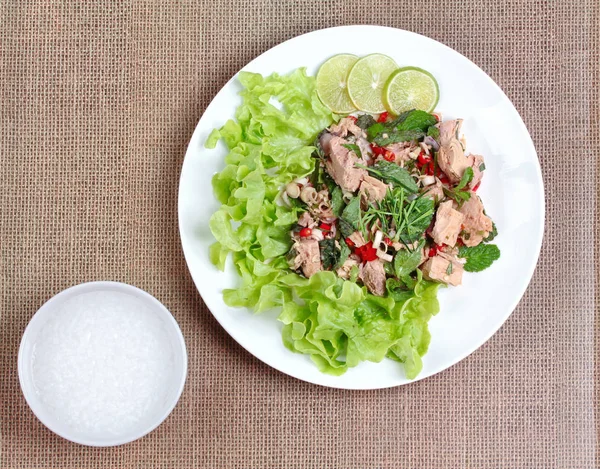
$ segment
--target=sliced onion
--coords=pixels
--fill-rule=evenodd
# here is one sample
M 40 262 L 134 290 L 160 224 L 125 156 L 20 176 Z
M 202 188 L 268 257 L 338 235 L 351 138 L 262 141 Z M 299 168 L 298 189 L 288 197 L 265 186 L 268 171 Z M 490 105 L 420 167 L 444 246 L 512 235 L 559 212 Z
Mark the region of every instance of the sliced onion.
M 393 256 L 384 252 L 377 250 L 376 253 L 377 257 L 383 260 L 383 261 L 390 262 L 393 260 Z
M 426 136 L 423 141 L 423 143 L 424 143 L 431 146 L 435 152 L 439 150 L 439 145 L 436 140 L 432 137 L 430 136 Z
M 374 238 L 373 245 L 378 246 L 379 246 L 383 238 L 383 234 L 379 229 L 375 234 Z
M 434 184 L 436 180 L 435 176 L 431 175 L 428 175 L 424 177 L 423 178 L 422 180 L 423 186 L 428 186 Z
M 324 238 L 323 232 L 319 229 L 312 229 L 311 236 L 311 238 L 316 240 L 319 241 L 323 240 Z

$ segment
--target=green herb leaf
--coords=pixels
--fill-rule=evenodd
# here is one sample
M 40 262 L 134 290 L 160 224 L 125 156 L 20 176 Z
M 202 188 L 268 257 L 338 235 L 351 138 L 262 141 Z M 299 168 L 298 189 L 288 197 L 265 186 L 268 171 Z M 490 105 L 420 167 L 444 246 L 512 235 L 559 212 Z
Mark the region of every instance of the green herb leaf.
M 353 152 L 360 158 L 362 158 L 362 153 L 358 145 L 354 144 L 343 144 L 342 146 L 349 150 Z
M 379 146 L 383 147 L 394 143 L 398 143 L 411 141 L 418 140 L 424 137 L 425 135 L 424 131 L 413 129 L 407 130 L 402 130 L 386 132 L 382 132 L 382 133 L 373 138 L 373 142 Z
M 435 204 L 431 198 L 425 197 L 419 197 L 411 202 L 405 207 L 401 224 L 397 229 L 401 241 L 407 244 L 413 243 L 421 237 L 430 224 L 433 217 Z
M 406 119 L 411 113 L 415 111 L 414 109 L 406 111 L 405 111 L 400 114 L 388 124 L 391 130 L 392 129 L 397 129 Z
M 376 123 L 372 125 L 367 129 L 367 139 L 372 142 L 374 138 L 380 134 L 388 131 L 389 130 L 387 126 L 385 124 L 381 123 Z
M 448 189 L 444 187 L 443 190 L 444 194 L 448 197 L 453 199 L 454 200 L 458 203 L 459 207 L 463 205 L 464 202 L 469 200 L 472 194 L 468 191 L 458 191 L 450 189 Z
M 356 230 L 353 225 L 342 218 L 338 218 L 338 225 L 341 233 L 344 238 L 346 238 L 353 234 Z
M 431 114 L 421 110 L 413 110 L 409 111 L 401 123 L 397 124 L 397 129 L 401 131 L 412 130 L 417 130 L 425 133 L 429 127 L 434 125 L 437 123 L 437 119 Z
M 340 217 L 344 206 L 343 193 L 340 187 L 336 186 L 331 193 L 331 207 L 333 212 L 336 217 Z
M 375 120 L 370 114 L 361 114 L 357 119 L 356 125 L 361 128 L 361 129 L 366 130 L 377 122 Z
M 483 172 L 486 168 L 485 163 L 482 162 L 479 166 L 479 170 Z
M 414 193 L 418 192 L 418 187 L 414 180 L 407 170 L 394 163 L 382 160 L 376 162 L 374 166 L 371 167 L 361 166 L 375 177 L 387 183 L 391 183 L 395 186 L 401 186 L 410 193 Z
M 465 170 L 458 185 L 456 186 L 455 190 L 459 191 L 463 189 L 473 178 L 474 174 L 473 169 L 469 167 L 465 169 Z
M 446 270 L 446 274 L 451 275 L 453 271 L 453 266 L 452 262 L 449 262 L 448 266 Z
M 435 140 L 439 140 L 440 134 L 439 128 L 435 126 L 430 126 L 427 130 L 427 135 L 435 139 Z
M 342 213 L 342 218 L 352 226 L 355 230 L 358 229 L 359 224 L 360 220 L 360 197 L 353 197 L 353 198 L 344 209 Z
M 465 258 L 467 261 L 464 266 L 464 271 L 474 272 L 478 272 L 490 267 L 492 263 L 500 258 L 500 250 L 495 244 L 483 244 L 483 243 L 473 247 L 462 246 L 459 250 L 459 257 Z
M 394 268 L 396 276 L 400 279 L 408 275 L 416 270 L 420 263 L 421 259 L 421 250 L 423 243 L 417 248 L 412 251 L 406 250 L 402 250 L 398 251 L 394 258 Z
M 342 240 L 339 242 L 340 246 L 340 251 L 339 258 L 335 266 L 333 267 L 336 269 L 340 268 L 348 258 L 351 253 L 350 249 L 345 242 L 345 241 Z
M 320 254 L 322 263 L 325 270 L 329 270 L 336 265 L 340 257 L 340 251 L 336 248 L 334 239 L 325 239 L 320 241 L 319 242 Z

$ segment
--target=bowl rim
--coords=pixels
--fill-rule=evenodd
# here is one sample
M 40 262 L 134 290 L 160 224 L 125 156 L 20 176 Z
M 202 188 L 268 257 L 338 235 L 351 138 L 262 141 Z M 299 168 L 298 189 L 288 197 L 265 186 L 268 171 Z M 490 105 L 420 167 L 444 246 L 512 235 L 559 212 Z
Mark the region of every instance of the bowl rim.
M 29 407 L 38 420 L 47 428 L 54 433 L 65 439 L 78 444 L 96 447 L 108 447 L 126 444 L 141 438 L 156 429 L 171 413 L 179 401 L 185 385 L 188 369 L 188 357 L 184 338 L 179 325 L 170 311 L 157 299 L 149 293 L 135 286 L 120 282 L 110 281 L 92 281 L 79 284 L 66 288 L 50 298 L 41 306 L 31 318 L 23 333 L 18 352 L 17 363 L 19 382 L 22 393 Z M 32 399 L 31 393 L 26 391 L 24 384 L 31 382 L 26 371 L 30 365 L 26 363 L 24 355 L 27 339 L 31 332 L 32 324 L 37 321 L 52 307 L 60 302 L 72 297 L 77 294 L 103 290 L 108 291 L 118 291 L 135 296 L 152 305 L 155 311 L 173 328 L 179 347 L 172 341 L 175 353 L 181 354 L 182 362 L 182 372 L 177 384 L 177 391 L 165 407 L 158 418 L 147 425 L 139 432 L 135 432 L 134 436 L 110 438 L 102 441 L 98 441 L 88 437 L 83 438 L 79 436 L 68 434 L 56 428 L 52 422 L 45 421 L 39 414 L 41 405 Z

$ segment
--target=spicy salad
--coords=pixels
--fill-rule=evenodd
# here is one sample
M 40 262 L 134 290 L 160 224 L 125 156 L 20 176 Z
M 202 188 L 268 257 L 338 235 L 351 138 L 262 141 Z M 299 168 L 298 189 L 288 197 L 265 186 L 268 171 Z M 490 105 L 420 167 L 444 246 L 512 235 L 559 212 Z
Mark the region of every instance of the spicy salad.
M 210 248 L 210 260 L 223 271 L 229 256 L 240 277 L 239 288 L 223 290 L 224 300 L 229 306 L 246 307 L 258 312 L 278 309 L 284 345 L 291 351 L 309 355 L 322 372 L 339 375 L 364 360 L 378 362 L 387 357 L 402 363 L 408 379 L 418 376 L 430 339 L 427 323 L 439 310 L 437 291 L 440 286 L 460 286 L 465 272 L 477 272 L 490 266 L 501 254 L 496 245 L 490 243 L 496 235 L 496 228 L 477 193 L 486 170 L 483 156 L 468 153 L 460 119 L 443 120 L 432 108 L 436 103 L 420 105 L 427 110 L 391 105 L 385 82 L 380 88 L 380 97 L 367 97 L 371 109 L 378 98 L 389 111 L 364 113 L 340 89 L 327 95 L 318 88 L 319 77 L 308 76 L 303 68 L 286 75 L 274 74 L 268 77 L 241 71 L 242 101 L 234 118 L 212 132 L 205 145 L 211 149 L 222 139 L 228 149 L 224 169 L 213 177 L 213 189 L 221 207 L 211 218 L 209 224 L 216 241 Z M 362 59 L 353 60 L 344 53 L 345 72 L 325 67 L 326 73 L 349 74 Z M 390 66 L 388 76 L 377 79 L 397 82 L 403 69 L 395 70 Z M 343 107 L 345 116 L 332 112 L 332 101 Z

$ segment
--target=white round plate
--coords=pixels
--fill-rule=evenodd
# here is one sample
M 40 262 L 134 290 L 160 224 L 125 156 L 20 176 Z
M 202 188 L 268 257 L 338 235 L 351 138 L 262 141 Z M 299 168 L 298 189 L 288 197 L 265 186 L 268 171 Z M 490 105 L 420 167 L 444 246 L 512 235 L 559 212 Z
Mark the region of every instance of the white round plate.
M 389 55 L 401 66 L 418 66 L 431 72 L 439 82 L 440 98 L 436 111 L 441 112 L 444 119 L 462 117 L 468 152 L 483 154 L 486 164 L 485 178 L 479 193 L 485 204 L 487 213 L 494 219 L 500 233 L 495 241 L 501 249 L 501 258 L 490 268 L 477 274 L 465 273 L 463 286 L 440 290 L 441 312 L 430 321 L 431 342 L 419 380 L 444 370 L 469 355 L 493 335 L 507 319 L 523 295 L 534 271 L 541 245 L 544 223 L 543 183 L 539 163 L 532 141 L 520 116 L 508 98 L 489 76 L 461 54 L 434 40 L 407 31 L 377 26 L 346 26 L 311 32 L 280 44 L 250 62 L 243 70 L 269 75 L 274 72 L 287 73 L 299 67 L 306 67 L 309 74 L 315 74 L 320 64 L 333 55 L 340 53 L 351 53 L 361 56 L 376 52 Z M 191 139 L 182 169 L 179 193 L 179 226 L 184 254 L 193 279 L 204 301 L 215 317 L 230 335 L 250 353 L 274 368 L 302 380 L 326 386 L 351 389 L 377 389 L 409 383 L 398 363 L 387 359 L 379 363 L 363 363 L 339 377 L 321 374 L 308 356 L 290 352 L 283 346 L 280 333 L 282 326 L 274 314 L 255 315 L 246 309 L 230 308 L 223 303 L 221 291 L 225 288 L 235 288 L 238 280 L 231 263 L 223 274 L 209 262 L 208 249 L 214 241 L 208 227 L 208 219 L 220 206 L 212 194 L 211 177 L 224 167 L 225 146 L 221 143 L 213 150 L 204 149 L 204 143 L 211 130 L 219 127 L 234 116 L 235 109 L 241 101 L 238 95 L 241 87 L 234 76 L 216 96 L 203 115 Z

